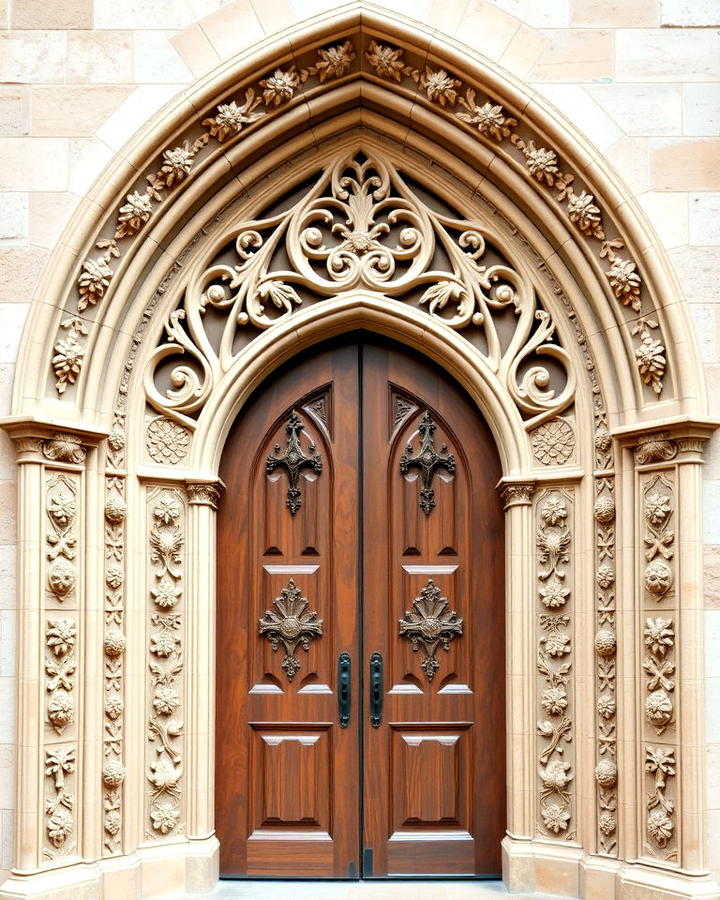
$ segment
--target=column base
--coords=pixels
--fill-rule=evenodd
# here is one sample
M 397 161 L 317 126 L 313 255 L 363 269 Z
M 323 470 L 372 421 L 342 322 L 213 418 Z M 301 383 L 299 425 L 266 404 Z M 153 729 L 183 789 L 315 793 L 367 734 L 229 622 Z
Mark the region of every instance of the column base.
M 720 900 L 720 886 L 707 875 L 670 871 L 639 863 L 628 863 L 621 860 L 585 853 L 581 848 L 537 840 L 506 837 L 502 843 L 503 880 L 510 893 L 530 894 L 535 893 L 592 900 Z
M 134 900 L 210 893 L 218 882 L 219 872 L 219 843 L 213 834 L 208 838 L 144 847 L 131 854 L 104 860 L 91 864 L 81 863 L 46 871 L 27 874 L 13 873 L 0 887 L 0 900 Z

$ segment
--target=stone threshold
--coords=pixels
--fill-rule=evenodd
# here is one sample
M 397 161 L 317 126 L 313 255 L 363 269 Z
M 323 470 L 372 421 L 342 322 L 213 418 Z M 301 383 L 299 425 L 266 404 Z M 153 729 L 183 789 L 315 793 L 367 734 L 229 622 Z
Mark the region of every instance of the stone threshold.
M 223 880 L 211 893 L 176 896 L 173 900 L 230 900 L 234 898 L 245 900 L 477 900 L 481 898 L 496 900 L 503 896 L 512 897 L 512 900 L 551 900 L 546 895 L 525 893 L 510 894 L 502 881 L 441 881 L 437 880 L 415 881 L 401 881 L 388 879 L 380 881 L 268 881 Z

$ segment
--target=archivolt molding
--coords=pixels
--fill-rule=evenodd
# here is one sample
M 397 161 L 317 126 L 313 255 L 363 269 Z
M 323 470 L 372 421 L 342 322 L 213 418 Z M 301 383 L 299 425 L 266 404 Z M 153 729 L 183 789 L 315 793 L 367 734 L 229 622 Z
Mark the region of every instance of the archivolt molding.
M 240 71 L 221 70 L 212 85 L 206 82 L 191 98 L 198 117 L 190 123 L 187 103 L 181 101 L 163 129 L 162 145 L 144 157 L 138 146 L 128 153 L 134 169 L 144 171 L 141 181 L 115 176 L 114 184 L 127 183 L 121 199 L 110 201 L 110 184 L 102 205 L 113 210 L 111 220 L 91 222 L 86 210 L 81 229 L 86 238 L 68 240 L 74 247 L 91 239 L 94 251 L 82 258 L 72 276 L 65 265 L 57 268 L 45 285 L 60 293 L 51 360 L 56 392 L 73 405 L 84 395 L 74 387 L 90 361 L 97 326 L 107 319 L 107 306 L 122 287 L 122 276 L 137 247 L 191 188 L 218 161 L 252 153 L 256 136 L 306 108 L 315 116 L 323 116 L 334 93 L 345 102 L 349 88 L 374 97 L 393 97 L 394 115 L 411 116 L 421 131 L 434 116 L 438 126 L 465 135 L 476 144 L 482 179 L 504 178 L 499 161 L 524 182 L 527 195 L 541 198 L 546 217 L 562 217 L 606 287 L 596 294 L 619 304 L 613 315 L 621 324 L 637 376 L 658 397 L 672 399 L 676 390 L 666 377 L 668 358 L 662 333 L 665 320 L 684 331 L 687 324 L 672 306 L 674 284 L 664 276 L 663 267 L 634 222 L 626 230 L 622 221 L 629 211 L 593 153 L 572 138 L 570 126 L 560 126 L 554 115 L 505 74 L 449 42 L 443 44 L 434 36 L 430 52 L 422 48 L 422 29 L 405 27 L 399 16 L 380 19 L 358 6 L 328 25 L 319 22 L 293 41 L 294 52 L 287 53 L 287 45 L 261 46 Z M 682 382 L 696 375 L 682 366 L 672 377 Z M 702 389 L 680 391 L 682 397 L 700 397 Z M 76 283 L 69 294 L 59 286 Z M 647 270 L 640 272 L 640 255 Z

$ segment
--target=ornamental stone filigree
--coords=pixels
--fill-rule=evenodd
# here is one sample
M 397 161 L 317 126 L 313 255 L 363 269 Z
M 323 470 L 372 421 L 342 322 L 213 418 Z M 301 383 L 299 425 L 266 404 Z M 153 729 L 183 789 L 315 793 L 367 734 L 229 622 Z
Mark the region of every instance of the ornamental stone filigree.
M 433 434 L 437 427 L 437 423 L 432 418 L 427 411 L 422 417 L 418 430 L 421 436 L 420 448 L 415 455 L 410 455 L 413 451 L 412 443 L 408 443 L 406 451 L 400 458 L 400 471 L 404 476 L 413 470 L 418 470 L 421 481 L 421 487 L 418 498 L 418 505 L 427 518 L 435 506 L 435 494 L 432 486 L 435 473 L 443 470 L 450 475 L 454 474 L 456 466 L 454 455 L 447 453 L 447 445 L 442 443 L 439 453 L 435 448 Z
M 307 611 L 309 603 L 307 599 L 301 596 L 301 589 L 297 587 L 292 578 L 287 586 L 281 589 L 280 596 L 273 601 L 277 611 L 267 610 L 259 620 L 258 629 L 260 636 L 266 636 L 275 652 L 282 643 L 285 650 L 282 666 L 286 673 L 288 681 L 292 681 L 301 666 L 295 654 L 299 645 L 307 652 L 312 641 L 323 634 L 323 620 L 317 618 L 317 611 Z
M 279 468 L 286 469 L 289 483 L 286 500 L 286 505 L 294 517 L 302 505 L 302 493 L 297 484 L 304 469 L 319 475 L 322 471 L 322 462 L 321 457 L 312 442 L 309 446 L 307 455 L 302 449 L 300 442 L 300 434 L 304 430 L 304 426 L 294 410 L 284 427 L 288 435 L 286 452 L 281 456 L 277 456 L 281 451 L 280 445 L 276 444 L 274 450 L 275 455 L 268 455 L 266 462 L 266 473 L 271 474 Z
M 412 650 L 416 652 L 421 649 L 424 654 L 421 665 L 427 676 L 428 680 L 432 680 L 440 665 L 436 655 L 437 649 L 441 646 L 445 651 L 449 651 L 450 642 L 463 634 L 463 619 L 458 619 L 455 610 L 450 610 L 447 598 L 441 596 L 440 588 L 435 585 L 432 579 L 429 579 L 427 585 L 421 589 L 419 596 L 414 599 L 412 609 L 406 611 L 405 618 L 399 620 L 399 632 L 401 637 L 405 637 L 411 642 Z
M 224 240 L 235 245 L 235 259 L 222 258 L 210 263 L 184 287 L 180 303 L 166 320 L 164 341 L 155 350 L 145 372 L 146 399 L 160 413 L 191 426 L 216 385 L 238 357 L 238 332 L 243 329 L 267 329 L 292 316 L 300 306 L 308 306 L 362 289 L 392 300 L 412 303 L 421 315 L 429 315 L 454 330 L 474 329 L 474 347 L 526 418 L 538 423 L 570 406 L 575 395 L 576 375 L 569 356 L 555 335 L 555 324 L 538 302 L 536 291 L 529 277 L 496 257 L 502 242 L 482 224 L 439 213 L 400 173 L 368 149 L 367 153 L 342 151 L 325 167 L 300 199 L 288 200 L 288 208 L 267 218 L 249 220 L 228 230 Z M 206 313 L 211 310 L 224 325 L 220 336 L 206 332 Z M 512 340 L 499 335 L 496 317 L 513 326 Z M 158 374 L 170 366 L 170 389 Z M 556 378 L 543 363 L 551 359 Z

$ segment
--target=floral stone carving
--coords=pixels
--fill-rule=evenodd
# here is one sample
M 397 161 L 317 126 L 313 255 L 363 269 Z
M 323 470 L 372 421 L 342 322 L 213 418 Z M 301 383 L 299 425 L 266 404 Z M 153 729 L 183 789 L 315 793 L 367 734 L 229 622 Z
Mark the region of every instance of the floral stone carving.
M 275 652 L 282 643 L 285 650 L 282 666 L 286 673 L 288 681 L 292 680 L 301 666 L 295 654 L 299 645 L 307 652 L 312 641 L 323 634 L 323 619 L 318 619 L 316 611 L 307 611 L 309 603 L 307 599 L 301 596 L 301 591 L 291 578 L 287 586 L 281 589 L 280 596 L 273 601 L 276 611 L 267 610 L 259 620 L 258 629 L 260 636 L 266 636 Z
M 572 667 L 571 616 L 567 607 L 573 596 L 568 570 L 572 537 L 569 527 L 571 508 L 569 496 L 558 490 L 550 490 L 543 494 L 537 508 L 538 529 L 536 534 L 538 595 L 544 611 L 538 614 L 539 629 L 536 666 L 543 683 L 538 699 L 539 705 L 547 719 L 539 720 L 537 726 L 540 788 L 539 793 L 539 830 L 546 835 L 570 837 L 574 803 L 570 785 L 573 780 L 572 763 L 565 751 L 572 740 L 570 673 Z
M 421 589 L 419 596 L 414 599 L 412 609 L 406 611 L 405 618 L 399 620 L 400 636 L 405 637 L 410 641 L 414 653 L 422 649 L 424 654 L 421 665 L 430 682 L 441 665 L 435 653 L 440 645 L 447 652 L 450 648 L 450 642 L 463 633 L 463 619 L 457 617 L 457 613 L 450 609 L 447 598 L 442 596 L 439 589 L 430 578 L 427 585 Z
M 149 652 L 150 692 L 148 702 L 148 742 L 153 749 L 148 764 L 147 780 L 150 786 L 148 817 L 150 825 L 147 836 L 155 838 L 177 833 L 181 829 L 182 806 L 182 770 L 184 726 L 182 719 L 183 679 L 184 616 L 181 607 L 184 585 L 185 503 L 180 491 L 160 488 L 149 491 L 148 500 L 150 523 L 150 561 L 152 567 L 150 597 L 155 609 L 149 615 Z

